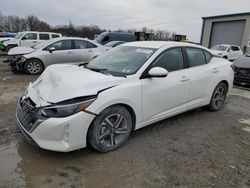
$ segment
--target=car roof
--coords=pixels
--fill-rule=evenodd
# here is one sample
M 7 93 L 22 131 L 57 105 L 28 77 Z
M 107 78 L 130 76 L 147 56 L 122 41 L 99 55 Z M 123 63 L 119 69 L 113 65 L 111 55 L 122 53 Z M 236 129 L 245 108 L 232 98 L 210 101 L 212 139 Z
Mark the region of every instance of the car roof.
M 136 47 L 151 48 L 159 49 L 163 47 L 172 47 L 183 46 L 192 47 L 196 47 L 204 49 L 208 49 L 202 46 L 190 43 L 183 42 L 167 41 L 139 41 L 137 42 L 130 42 L 122 44 L 122 46 L 132 46 Z
M 73 37 L 57 37 L 59 38 L 55 38 L 50 40 L 51 42 L 55 42 L 63 40 L 83 40 L 88 41 L 98 46 L 100 45 L 100 44 L 93 40 L 91 40 L 87 38 Z

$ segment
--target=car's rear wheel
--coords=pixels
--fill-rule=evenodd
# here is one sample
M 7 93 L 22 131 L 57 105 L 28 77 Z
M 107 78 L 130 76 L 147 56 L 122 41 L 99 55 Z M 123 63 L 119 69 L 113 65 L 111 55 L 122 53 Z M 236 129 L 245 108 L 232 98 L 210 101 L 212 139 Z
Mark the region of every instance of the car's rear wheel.
M 227 86 L 223 83 L 222 82 L 218 84 L 215 89 L 211 98 L 209 105 L 209 109 L 212 111 L 217 111 L 221 109 L 222 109 L 223 106 L 226 98 L 227 92 Z
M 113 106 L 106 109 L 98 115 L 92 124 L 89 131 L 88 136 L 88 142 L 92 148 L 100 152 L 109 152 L 114 150 L 118 148 L 126 142 L 132 130 L 132 117 L 128 110 L 122 106 Z
M 44 68 L 42 62 L 40 60 L 34 59 L 30 59 L 29 61 L 28 59 L 26 63 L 25 61 L 24 68 L 26 72 L 26 73 L 31 74 L 41 74 L 39 73 L 43 72 Z

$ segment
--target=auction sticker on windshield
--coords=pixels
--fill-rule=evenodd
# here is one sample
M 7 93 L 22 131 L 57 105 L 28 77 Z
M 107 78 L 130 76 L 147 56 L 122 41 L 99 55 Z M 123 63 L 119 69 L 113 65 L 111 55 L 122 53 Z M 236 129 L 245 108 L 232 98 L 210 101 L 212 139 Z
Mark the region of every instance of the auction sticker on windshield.
M 148 54 L 152 53 L 153 51 L 154 50 L 146 49 L 138 48 L 140 49 L 136 49 L 135 52 L 143 53 Z

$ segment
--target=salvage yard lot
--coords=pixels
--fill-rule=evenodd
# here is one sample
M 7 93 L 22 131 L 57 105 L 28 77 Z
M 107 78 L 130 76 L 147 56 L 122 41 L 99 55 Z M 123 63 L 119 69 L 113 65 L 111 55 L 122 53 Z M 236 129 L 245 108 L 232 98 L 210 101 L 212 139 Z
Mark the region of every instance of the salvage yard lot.
M 27 143 L 16 127 L 15 108 L 18 100 L 30 81 L 36 80 L 37 76 L 33 76 L 21 74 L 12 74 L 7 65 L 0 62 L 0 170 L 0 187 L 92 187 L 214 187 L 250 187 L 250 91 L 233 88 L 222 111 L 216 112 L 210 112 L 203 108 L 182 114 L 136 131 L 124 146 L 116 151 L 105 154 L 96 153 L 88 149 L 84 149 L 68 153 L 59 153 L 42 150 Z

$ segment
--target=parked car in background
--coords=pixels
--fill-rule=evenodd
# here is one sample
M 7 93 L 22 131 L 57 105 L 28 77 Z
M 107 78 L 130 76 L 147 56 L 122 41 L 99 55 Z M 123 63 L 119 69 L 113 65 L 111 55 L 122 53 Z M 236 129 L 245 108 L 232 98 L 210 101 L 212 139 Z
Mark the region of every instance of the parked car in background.
M 104 46 L 108 48 L 109 49 L 115 47 L 124 43 L 126 42 L 122 41 L 112 41 L 110 42 L 105 44 Z
M 14 38 L 3 42 L 4 47 L 4 51 L 8 52 L 11 48 L 18 47 L 16 46 L 30 47 L 45 41 L 45 40 L 49 40 L 53 38 L 63 37 L 62 36 L 62 35 L 58 33 L 44 32 L 28 31 L 24 31 L 26 32 L 19 32 Z
M 0 42 L 4 42 L 14 38 L 17 34 L 18 33 L 8 32 L 0 32 Z
M 243 53 L 240 47 L 235 45 L 219 44 L 221 45 L 217 45 L 211 48 L 210 52 L 213 54 L 221 57 L 232 61 L 233 60 L 238 59 L 241 55 L 242 57 Z
M 107 50 L 104 46 L 97 43 L 93 41 L 87 39 L 71 37 L 62 37 L 60 38 L 56 38 L 34 46 L 29 48 L 27 47 L 18 47 L 11 49 L 8 53 L 8 62 L 12 68 L 12 69 L 20 71 L 24 71 L 30 74 L 38 74 L 42 72 L 46 67 L 52 64 L 65 63 L 70 63 L 83 62 L 88 61 L 96 57 Z
M 66 152 L 85 147 L 88 145 L 100 152 L 108 152 L 116 149 L 126 142 L 132 131 L 180 113 L 203 106 L 208 106 L 210 110 L 215 111 L 220 110 L 233 83 L 234 72 L 229 61 L 221 58 L 213 57 L 207 48 L 187 43 L 159 41 L 148 41 L 146 42 L 138 42 L 126 43 L 111 49 L 87 63 L 79 65 L 55 65 L 49 66 L 37 80 L 29 85 L 27 90 L 20 100 L 17 107 L 17 120 L 21 130 L 26 136 L 42 148 L 55 151 Z
M 121 41 L 130 42 L 135 41 L 135 37 L 134 33 L 117 32 L 104 32 L 100 34 L 95 40 L 99 43 L 103 45 L 104 45 L 109 42 L 114 41 Z
M 250 86 L 250 52 L 242 56 L 234 62 L 235 69 L 234 84 L 239 85 L 246 85 Z

